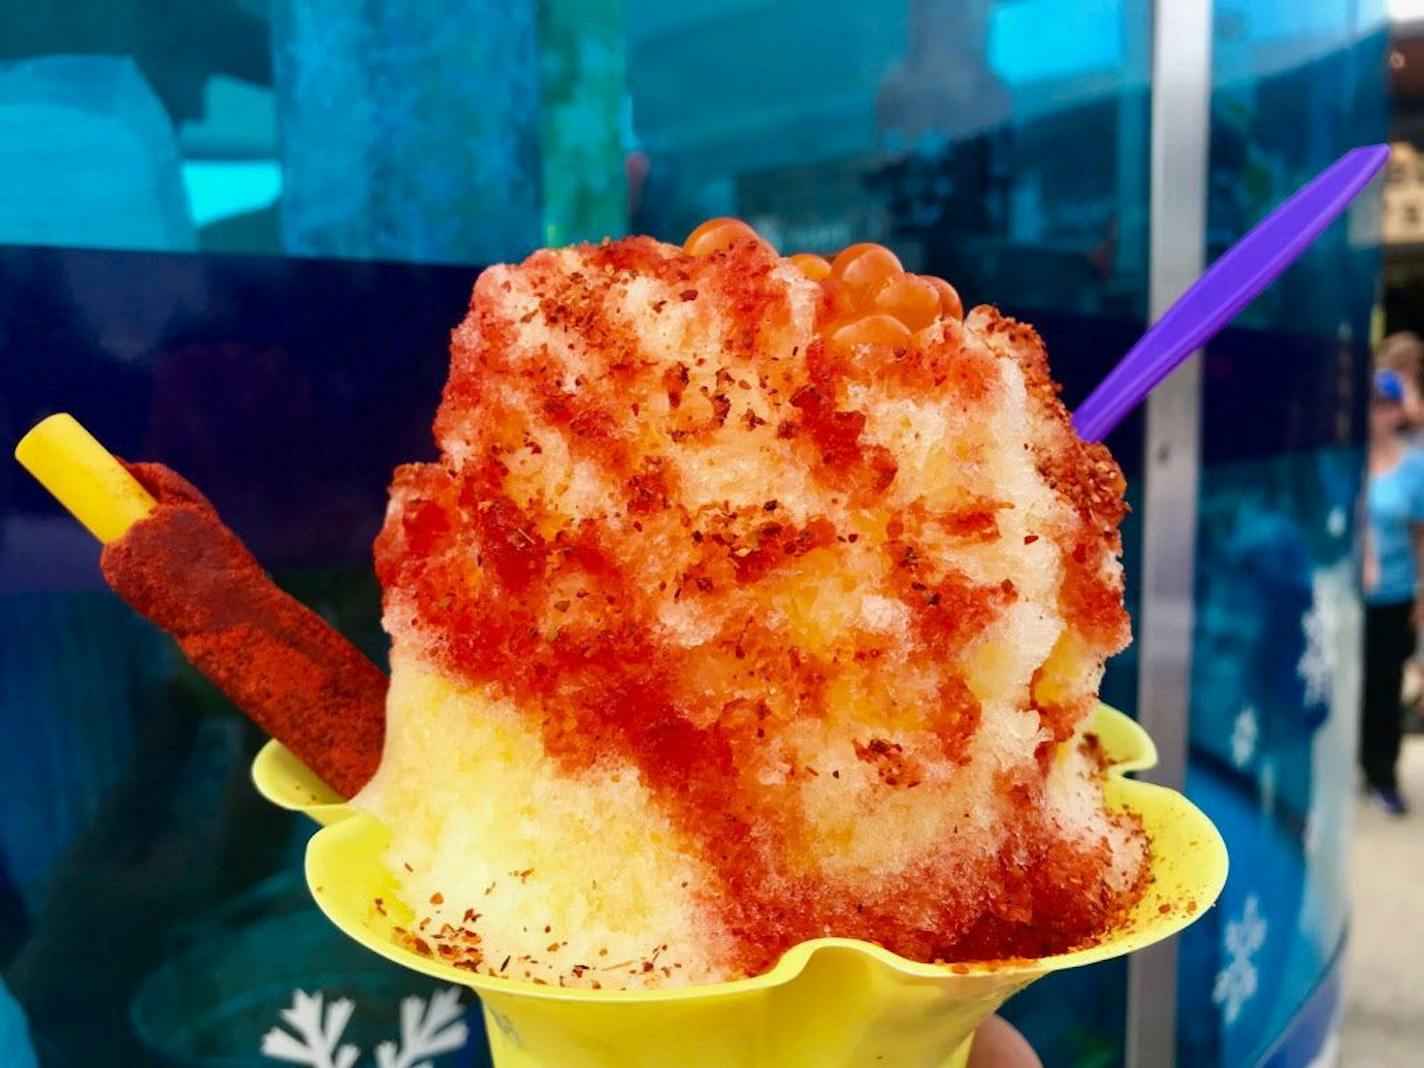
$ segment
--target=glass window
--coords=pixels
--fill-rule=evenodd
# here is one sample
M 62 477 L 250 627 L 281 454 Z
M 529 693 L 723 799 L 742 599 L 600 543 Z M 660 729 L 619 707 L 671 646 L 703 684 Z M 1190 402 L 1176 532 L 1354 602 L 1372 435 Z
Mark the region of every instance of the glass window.
M 708 215 L 740 213 L 784 247 L 828 252 L 859 238 L 891 243 L 910 266 L 951 276 L 972 300 L 1013 298 L 1022 306 L 1139 316 L 1145 300 L 1147 8 L 1145 0 L 912 0 L 883 4 L 711 0 L 679 7 L 642 0 L 549 0 L 511 4 L 480 0 L 448 8 L 405 2 L 359 8 L 337 0 L 102 0 L 73 5 L 44 0 L 0 8 L 0 130 L 6 134 L 0 240 L 8 244 L 258 253 L 474 264 L 520 257 L 536 245 L 640 231 L 678 240 Z M 1022 42 L 1051 26 L 1056 45 L 1047 57 Z
M 1273 1043 L 1292 1034 L 1312 993 L 1339 980 L 1338 959 L 1346 919 L 1344 850 L 1354 769 L 1361 615 L 1352 549 L 1362 466 L 1370 323 L 1378 276 L 1376 200 L 1366 196 L 1205 352 L 1188 790 L 1222 830 L 1233 858 L 1230 880 L 1219 906 L 1182 937 L 1178 1064 L 1255 1064 Z M 1207 247 L 1209 259 L 1220 254 L 1274 206 L 1352 146 L 1385 140 L 1383 5 L 1319 0 L 1311 3 L 1216 0 L 1215 11 Z M 1306 1063 L 1313 1053 L 1282 1063 Z

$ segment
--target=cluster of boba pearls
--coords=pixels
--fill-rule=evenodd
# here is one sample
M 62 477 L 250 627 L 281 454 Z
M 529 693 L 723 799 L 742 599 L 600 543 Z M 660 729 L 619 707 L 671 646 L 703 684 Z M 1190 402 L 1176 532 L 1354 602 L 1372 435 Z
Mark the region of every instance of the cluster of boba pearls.
M 916 333 L 931 328 L 940 317 L 963 320 L 964 310 L 959 294 L 951 284 L 938 277 L 908 273 L 893 252 L 882 245 L 868 242 L 849 245 L 830 260 L 812 253 L 797 253 L 786 258 L 809 279 L 820 284 L 828 297 L 830 319 L 819 331 L 829 346 L 845 351 L 866 343 L 905 348 L 914 342 Z M 683 244 L 684 251 L 695 257 L 707 257 L 745 240 L 767 244 L 747 223 L 734 218 L 723 217 L 707 220 L 692 231 Z

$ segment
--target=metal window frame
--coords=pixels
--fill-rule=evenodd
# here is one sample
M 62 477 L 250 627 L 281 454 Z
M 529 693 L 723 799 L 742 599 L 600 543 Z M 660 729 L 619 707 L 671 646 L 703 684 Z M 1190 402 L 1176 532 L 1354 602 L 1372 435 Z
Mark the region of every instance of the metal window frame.
M 1201 404 L 1200 354 L 1196 354 L 1153 392 L 1147 403 L 1138 702 L 1138 718 L 1157 743 L 1160 761 L 1148 778 L 1176 789 L 1184 787 L 1188 740 L 1189 684 L 1193 622 L 1193 568 L 1196 536 Z M 1153 0 L 1150 154 L 1150 317 L 1155 321 L 1204 270 L 1212 55 L 1213 0 Z M 1132 955 L 1128 963 L 1126 1062 L 1128 1068 L 1173 1068 L 1176 1056 L 1177 946 L 1175 939 Z

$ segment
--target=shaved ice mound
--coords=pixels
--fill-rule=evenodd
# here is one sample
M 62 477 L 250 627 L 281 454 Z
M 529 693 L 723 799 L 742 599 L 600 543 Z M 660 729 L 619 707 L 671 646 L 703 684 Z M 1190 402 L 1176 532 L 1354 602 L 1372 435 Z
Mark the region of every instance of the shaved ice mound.
M 964 318 L 950 286 L 908 274 L 879 246 L 852 246 L 832 266 L 814 257 L 781 258 L 739 223 L 699 227 L 685 250 L 644 238 L 554 250 L 483 272 L 453 343 L 450 374 L 435 425 L 440 460 L 398 468 L 376 553 L 393 653 L 384 756 L 377 776 L 355 800 L 392 829 L 388 862 L 415 917 L 408 934 L 416 948 L 462 967 L 514 979 L 607 989 L 693 985 L 757 975 L 794 944 L 823 935 L 867 939 L 913 960 L 947 962 L 1045 956 L 1103 935 L 1140 893 L 1148 844 L 1134 820 L 1104 808 L 1096 740 L 1084 734 L 1106 658 L 1129 642 L 1119 563 L 1122 475 L 1106 450 L 1074 435 L 1034 331 L 981 306 Z

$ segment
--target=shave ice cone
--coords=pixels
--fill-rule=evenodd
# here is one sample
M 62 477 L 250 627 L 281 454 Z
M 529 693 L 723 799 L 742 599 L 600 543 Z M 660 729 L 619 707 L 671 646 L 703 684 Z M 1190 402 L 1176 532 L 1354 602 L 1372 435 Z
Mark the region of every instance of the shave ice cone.
M 1108 960 L 1173 936 L 1213 904 L 1225 882 L 1228 860 L 1220 835 L 1202 812 L 1176 791 L 1122 777 L 1156 763 L 1152 741 L 1134 721 L 1102 705 L 1090 723 L 1112 765 L 1103 791 L 1109 805 L 1138 815 L 1153 843 L 1147 888 L 1122 923 L 1091 946 L 1044 958 L 936 966 L 910 961 L 869 942 L 827 938 L 798 944 L 762 976 L 701 987 L 632 992 L 564 989 L 474 974 L 411 950 L 406 932 L 415 914 L 400 903 L 396 877 L 384 863 L 391 836 L 377 820 L 346 805 L 276 742 L 269 743 L 253 764 L 254 783 L 270 802 L 327 824 L 307 846 L 307 876 L 314 898 L 333 923 L 367 948 L 403 966 L 474 990 L 482 1002 L 497 1068 L 852 1068 L 884 1062 L 902 1068 L 956 1068 L 966 1062 L 975 1028 L 1010 996 L 1050 972 Z
M 948 282 L 910 273 L 881 245 L 852 245 L 833 259 L 780 256 L 742 222 L 712 219 L 678 248 L 643 237 L 541 252 L 482 274 L 452 343 L 450 373 L 434 425 L 438 459 L 397 467 L 375 557 L 391 648 L 390 679 L 271 582 L 198 491 L 161 465 L 117 465 L 69 429 L 28 464 L 104 542 L 103 574 L 126 601 L 175 636 L 186 654 L 275 738 L 253 767 L 263 794 L 324 824 L 307 849 L 310 889 L 332 921 L 365 946 L 422 972 L 473 987 L 484 1001 L 497 1063 L 510 1066 L 961 1065 L 978 1023 L 1015 991 L 1045 973 L 1125 953 L 1180 930 L 1217 897 L 1226 856 L 1212 825 L 1179 794 L 1122 777 L 1153 762 L 1151 740 L 1096 699 L 1105 661 L 1130 641 L 1120 564 L 1123 475 L 1106 449 L 1075 434 L 1035 331 L 985 306 L 966 311 Z M 64 468 L 98 471 L 72 493 Z

